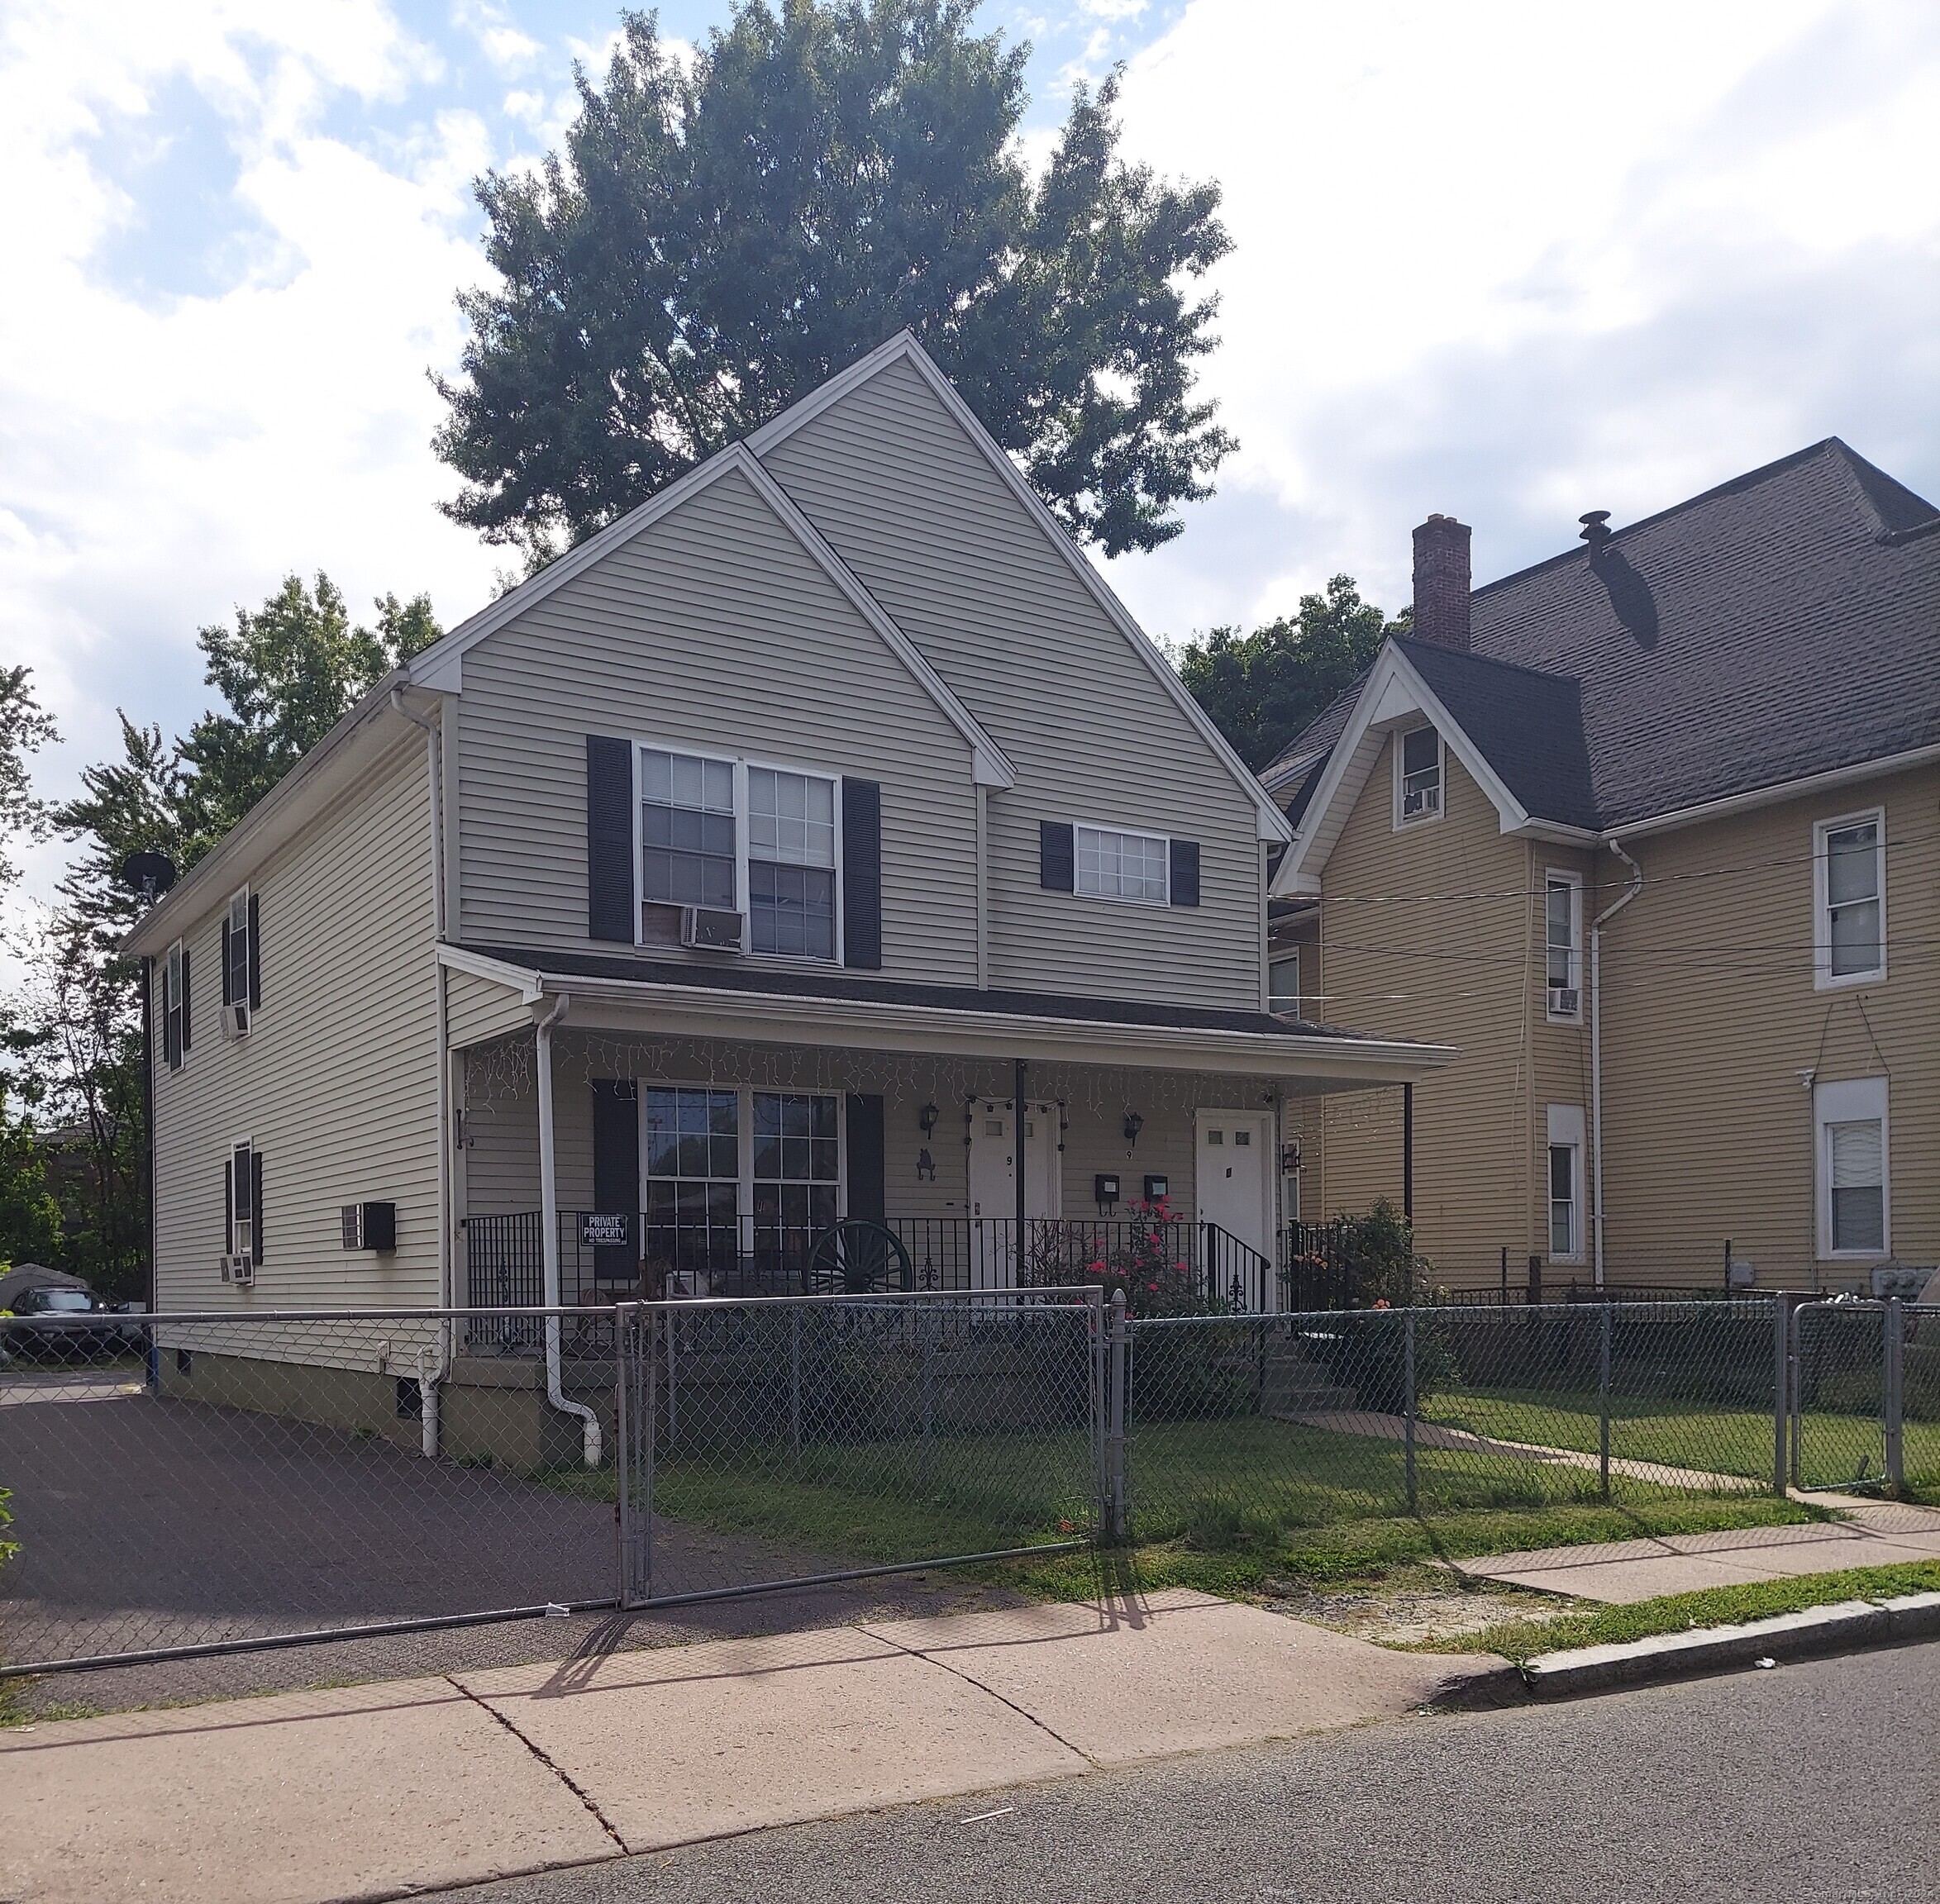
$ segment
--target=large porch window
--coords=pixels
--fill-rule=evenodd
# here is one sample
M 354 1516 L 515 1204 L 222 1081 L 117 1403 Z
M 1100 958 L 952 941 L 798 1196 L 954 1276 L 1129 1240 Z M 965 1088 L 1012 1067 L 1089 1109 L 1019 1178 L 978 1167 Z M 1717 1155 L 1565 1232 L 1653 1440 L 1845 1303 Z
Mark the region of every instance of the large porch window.
M 788 1264 L 804 1257 L 817 1235 L 837 1221 L 839 1214 L 838 1101 L 833 1094 L 753 1092 L 753 1246 L 758 1258 L 770 1252 Z

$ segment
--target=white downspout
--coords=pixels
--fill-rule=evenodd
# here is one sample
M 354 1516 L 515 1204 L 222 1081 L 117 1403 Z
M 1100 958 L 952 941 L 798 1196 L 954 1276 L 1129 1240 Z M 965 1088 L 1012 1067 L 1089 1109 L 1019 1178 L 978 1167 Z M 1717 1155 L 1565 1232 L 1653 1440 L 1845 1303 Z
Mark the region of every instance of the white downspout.
M 545 1307 L 556 1311 L 562 1302 L 555 1152 L 551 1050 L 553 1027 L 565 1017 L 571 1002 L 569 995 L 561 992 L 552 1007 L 538 1020 L 536 1034 Z M 583 1426 L 583 1458 L 585 1467 L 596 1469 L 602 1463 L 603 1438 L 598 1416 L 590 1407 L 567 1398 L 563 1393 L 561 1364 L 561 1317 L 554 1312 L 545 1319 L 546 1364 L 548 1400 L 557 1411 L 579 1417 Z
M 1630 869 L 1632 878 L 1625 892 L 1594 918 L 1590 932 L 1591 1012 L 1592 1101 L 1591 1125 L 1594 1191 L 1594 1283 L 1599 1290 L 1604 1284 L 1604 1217 L 1601 1037 L 1600 1033 L 1600 951 L 1602 926 L 1638 895 L 1645 880 L 1642 868 L 1613 838 L 1609 843 L 1611 850 Z
M 445 972 L 434 950 L 436 1032 L 439 1214 L 439 1309 L 447 1311 L 454 1307 L 452 1171 L 449 1050 Z M 446 935 L 441 746 L 442 723 L 414 712 L 405 701 L 400 687 L 393 687 L 389 697 L 392 709 L 426 732 L 428 774 L 427 823 L 430 832 L 435 941 L 442 944 Z M 452 1363 L 451 1324 L 449 1316 L 440 1322 L 437 1349 L 420 1349 L 417 1359 L 422 1454 L 436 1459 L 439 1452 L 438 1385 L 446 1378 Z

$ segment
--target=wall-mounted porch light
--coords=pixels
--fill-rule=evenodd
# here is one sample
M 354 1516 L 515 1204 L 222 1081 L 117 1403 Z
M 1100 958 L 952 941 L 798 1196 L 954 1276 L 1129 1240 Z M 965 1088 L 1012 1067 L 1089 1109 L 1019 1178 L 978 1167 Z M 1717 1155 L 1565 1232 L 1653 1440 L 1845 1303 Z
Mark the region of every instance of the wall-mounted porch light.
M 932 1135 L 940 1120 L 940 1109 L 932 1100 L 922 1107 L 919 1113 L 919 1126 L 926 1139 Z
M 1123 1118 L 1123 1134 L 1128 1147 L 1135 1146 L 1138 1136 L 1143 1126 L 1144 1118 L 1134 1110 L 1127 1109 Z

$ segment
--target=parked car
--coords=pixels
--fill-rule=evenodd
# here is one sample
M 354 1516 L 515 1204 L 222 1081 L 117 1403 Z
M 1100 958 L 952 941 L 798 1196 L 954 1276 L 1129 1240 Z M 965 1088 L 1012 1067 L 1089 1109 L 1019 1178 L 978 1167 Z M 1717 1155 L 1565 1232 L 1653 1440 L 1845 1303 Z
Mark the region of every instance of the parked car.
M 131 1352 L 130 1326 L 114 1316 L 103 1299 L 84 1288 L 40 1286 L 17 1292 L 12 1299 L 12 1317 L 3 1329 L 4 1349 L 10 1355 L 80 1366 L 117 1358 Z

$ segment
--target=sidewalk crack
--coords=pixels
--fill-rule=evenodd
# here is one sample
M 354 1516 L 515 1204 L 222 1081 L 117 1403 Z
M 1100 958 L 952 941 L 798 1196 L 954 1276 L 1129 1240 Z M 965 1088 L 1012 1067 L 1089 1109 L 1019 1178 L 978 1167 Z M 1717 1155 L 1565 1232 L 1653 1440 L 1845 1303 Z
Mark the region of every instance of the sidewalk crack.
M 888 1633 L 865 1624 L 858 1629 L 908 1656 L 938 1668 L 1002 1704 L 1046 1734 L 1054 1741 L 1094 1766 L 1097 1763 L 1080 1746 L 1065 1738 L 1041 1718 L 999 1692 L 952 1666 L 935 1655 L 903 1644 Z
M 574 1796 L 622 1854 L 630 1854 L 628 1847 L 593 1797 L 546 1752 L 501 1711 L 452 1677 L 446 1675 L 446 1683 L 498 1722 Z

